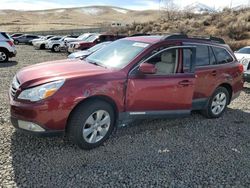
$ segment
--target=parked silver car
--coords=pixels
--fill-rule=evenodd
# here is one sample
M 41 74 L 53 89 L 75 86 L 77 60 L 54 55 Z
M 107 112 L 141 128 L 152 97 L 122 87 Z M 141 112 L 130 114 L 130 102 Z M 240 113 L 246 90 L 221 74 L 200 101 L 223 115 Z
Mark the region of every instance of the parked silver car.
M 5 62 L 9 60 L 9 58 L 16 56 L 16 49 L 12 39 L 11 38 L 8 34 L 4 32 L 0 32 L 0 62 Z
M 31 40 L 40 38 L 40 36 L 36 35 L 25 34 L 17 37 L 12 37 L 14 41 L 15 44 L 23 43 L 28 44 L 29 44 L 29 43 Z

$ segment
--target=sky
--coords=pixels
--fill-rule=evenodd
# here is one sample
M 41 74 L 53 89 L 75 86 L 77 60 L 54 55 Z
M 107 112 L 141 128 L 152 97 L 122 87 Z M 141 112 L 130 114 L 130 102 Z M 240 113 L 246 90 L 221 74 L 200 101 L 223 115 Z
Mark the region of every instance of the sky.
M 0 10 L 6 9 L 25 10 L 39 10 L 59 8 L 64 8 L 79 7 L 97 5 L 103 5 L 114 6 L 131 9 L 136 10 L 159 9 L 159 0 L 0 0 Z M 199 2 L 214 8 L 218 8 L 229 7 L 232 1 L 232 7 L 237 6 L 243 4 L 245 5 L 250 3 L 250 0 L 214 0 L 215 1 L 209 0 L 174 0 L 174 3 L 181 7 L 195 2 Z

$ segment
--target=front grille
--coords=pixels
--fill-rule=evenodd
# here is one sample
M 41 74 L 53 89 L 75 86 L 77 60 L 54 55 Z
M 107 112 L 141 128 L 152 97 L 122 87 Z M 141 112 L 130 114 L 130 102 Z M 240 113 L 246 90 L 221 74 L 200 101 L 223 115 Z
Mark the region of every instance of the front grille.
M 13 81 L 11 87 L 11 96 L 14 98 L 16 95 L 16 93 L 20 85 L 19 81 L 17 80 L 16 75 L 13 79 Z

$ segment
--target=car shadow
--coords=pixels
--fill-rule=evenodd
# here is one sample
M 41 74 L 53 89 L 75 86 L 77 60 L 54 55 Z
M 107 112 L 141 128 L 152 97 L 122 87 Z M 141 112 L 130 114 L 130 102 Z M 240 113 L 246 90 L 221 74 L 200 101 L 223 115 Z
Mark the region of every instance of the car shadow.
M 139 136 L 147 137 L 148 133 L 154 135 L 149 142 L 143 144 L 148 144 L 148 150 L 150 150 L 150 142 L 155 142 L 158 138 L 157 134 L 166 134 L 165 139 L 169 139 L 170 142 L 180 142 L 180 147 L 184 144 L 190 145 L 190 143 L 185 143 L 192 139 L 202 140 L 205 136 L 206 139 L 217 139 L 219 142 L 226 130 L 230 131 L 234 130 L 243 129 L 247 125 L 250 113 L 239 110 L 229 108 L 221 118 L 215 119 L 207 119 L 203 117 L 198 113 L 194 113 L 188 118 L 168 120 L 164 119 L 137 121 L 126 127 L 118 129 L 104 145 L 93 150 L 85 151 L 80 149 L 66 139 L 56 137 L 50 138 L 41 138 L 27 135 L 18 131 L 14 131 L 11 137 L 11 151 L 12 165 L 14 173 L 14 180 L 18 187 L 25 184 L 27 187 L 42 186 L 44 182 L 48 182 L 51 187 L 56 186 L 59 181 L 62 186 L 67 186 L 67 181 L 71 181 L 78 173 L 86 173 L 87 170 L 98 173 L 104 173 L 102 170 L 109 167 L 111 161 L 118 163 L 122 162 L 122 155 L 126 155 L 137 156 L 138 151 L 128 148 L 127 144 L 133 143 L 135 138 Z M 232 119 L 231 123 L 223 123 L 228 117 Z M 170 134 L 175 134 L 175 137 L 169 138 Z M 212 143 L 208 142 L 205 144 L 215 144 L 211 141 Z M 210 138 L 211 133 L 215 138 Z M 89 177 L 82 177 L 85 178 L 89 179 Z M 179 140 L 181 138 L 185 140 Z M 135 145 L 140 143 L 134 143 Z
M 19 63 L 16 61 L 7 61 L 9 62 L 4 62 L 0 63 L 0 68 L 6 67 L 4 68 L 8 67 L 11 67 L 16 65 Z

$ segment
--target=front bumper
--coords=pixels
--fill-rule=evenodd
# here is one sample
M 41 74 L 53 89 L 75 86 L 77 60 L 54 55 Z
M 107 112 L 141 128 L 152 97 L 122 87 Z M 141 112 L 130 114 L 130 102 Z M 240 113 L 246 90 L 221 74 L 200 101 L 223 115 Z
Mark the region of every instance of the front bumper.
M 20 102 L 13 99 L 10 90 L 9 95 L 10 111 L 11 117 L 11 121 L 13 126 L 25 132 L 28 132 L 35 135 L 47 136 L 50 135 L 59 135 L 64 133 L 70 111 L 71 110 L 66 108 L 65 104 L 61 104 L 60 109 L 58 105 L 59 105 L 60 101 L 52 98 L 50 99 L 35 103 Z M 31 124 L 37 125 L 43 131 L 33 131 L 32 128 L 26 128 L 32 125 Z M 29 123 L 26 126 L 23 122 Z M 20 120 L 23 123 L 20 126 Z
M 66 133 L 62 130 L 46 130 L 39 132 L 29 130 L 21 128 L 19 125 L 19 120 L 17 118 L 11 117 L 11 122 L 14 127 L 20 131 L 24 133 L 25 133 L 37 136 L 51 137 L 54 136 L 62 136 Z M 32 122 L 28 122 L 26 123 L 30 123 Z
M 9 53 L 9 57 L 12 58 L 10 57 L 15 57 L 17 53 L 17 51 L 15 49 L 14 51 Z
M 66 50 L 70 53 L 72 53 L 76 52 L 81 51 L 81 50 L 70 47 Z

